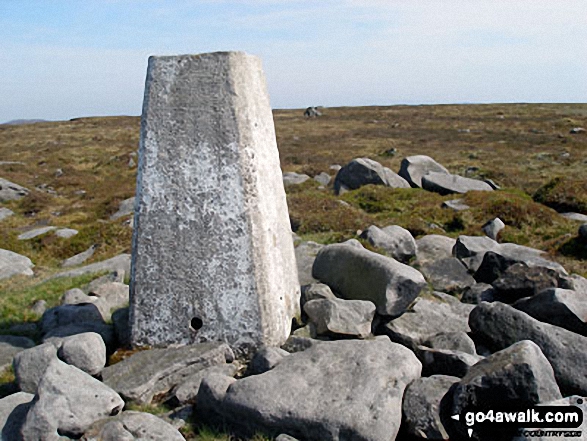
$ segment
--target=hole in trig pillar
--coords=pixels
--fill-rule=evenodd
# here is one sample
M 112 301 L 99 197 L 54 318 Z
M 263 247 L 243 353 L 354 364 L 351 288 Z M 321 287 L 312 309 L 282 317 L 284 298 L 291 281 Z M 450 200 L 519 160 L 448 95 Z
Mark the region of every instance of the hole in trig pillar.
M 203 323 L 202 319 L 198 317 L 195 317 L 191 319 L 190 324 L 190 329 L 194 331 L 197 331 L 202 328 L 203 324 Z

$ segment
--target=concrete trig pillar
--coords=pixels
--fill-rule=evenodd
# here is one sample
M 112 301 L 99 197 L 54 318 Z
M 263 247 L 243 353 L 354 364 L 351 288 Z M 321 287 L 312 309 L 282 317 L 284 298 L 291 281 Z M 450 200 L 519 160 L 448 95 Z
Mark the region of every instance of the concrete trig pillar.
M 246 352 L 262 345 L 281 345 L 289 335 L 292 318 L 299 314 L 299 289 L 294 251 L 271 109 L 260 59 L 240 52 L 219 52 L 209 54 L 153 57 L 149 59 L 142 116 L 132 256 L 130 313 L 131 341 L 134 346 L 163 346 L 204 341 L 226 341 L 238 350 Z

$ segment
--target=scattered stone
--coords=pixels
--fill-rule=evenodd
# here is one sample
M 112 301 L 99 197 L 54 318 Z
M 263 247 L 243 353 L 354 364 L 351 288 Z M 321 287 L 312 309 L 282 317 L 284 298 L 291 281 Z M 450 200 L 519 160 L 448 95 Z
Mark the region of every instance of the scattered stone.
M 91 281 L 87 286 L 83 288 L 85 293 L 90 293 L 96 290 L 101 285 L 113 282 L 123 283 L 125 278 L 125 271 L 122 267 L 109 272 L 108 274 L 99 277 Z
M 416 239 L 417 250 L 416 252 L 417 262 L 421 265 L 431 261 L 452 257 L 452 250 L 456 242 L 456 239 L 440 235 L 433 234 L 424 236 L 417 240 Z
M 572 134 L 576 134 L 585 133 L 586 131 L 587 130 L 581 127 L 574 127 L 576 128 L 572 128 L 569 133 Z
M 365 239 L 372 245 L 385 251 L 388 256 L 398 260 L 406 264 L 416 253 L 416 243 L 413 237 L 409 231 L 399 226 L 395 225 L 387 226 L 381 229 L 374 225 L 372 225 L 362 232 L 360 237 Z
M 397 316 L 403 313 L 408 306 L 419 294 L 426 285 L 424 277 L 416 270 L 395 260 L 347 243 L 327 245 L 319 251 L 313 266 L 313 277 L 328 285 L 342 298 L 350 300 L 370 300 L 376 305 L 379 314 L 389 316 Z
M 64 338 L 57 352 L 58 357 L 65 362 L 78 368 L 91 375 L 96 375 L 103 369 L 106 363 L 106 347 L 102 338 L 99 334 L 92 332 L 88 332 Z
M 441 206 L 443 207 L 441 208 L 448 208 L 458 212 L 459 211 L 465 211 L 470 209 L 471 207 L 465 203 L 463 199 L 451 199 L 453 200 L 448 200 L 443 202 Z
M 25 440 L 42 439 L 42 440 L 57 439 L 61 436 L 66 436 L 78 438 L 96 421 L 107 417 L 116 415 L 121 411 L 125 404 L 118 394 L 102 383 L 82 371 L 55 358 L 48 366 L 39 385 L 38 389 L 22 429 L 22 435 Z
M 335 193 L 340 194 L 349 190 L 353 190 L 369 184 L 387 186 L 393 188 L 409 188 L 410 186 L 407 181 L 386 167 L 375 161 L 368 158 L 356 158 L 339 170 L 335 178 L 334 187 Z
M 286 172 L 284 173 L 283 174 L 283 183 L 285 186 L 294 185 L 298 185 L 303 183 L 309 180 L 310 178 L 311 177 L 305 174 L 300 174 L 293 172 Z
M 18 200 L 28 195 L 29 190 L 19 185 L 2 178 L 0 178 L 0 202 L 5 202 L 13 200 Z
M 57 348 L 55 344 L 51 343 L 45 343 L 38 346 L 31 347 L 19 353 L 14 357 L 13 364 L 17 384 L 22 391 L 32 393 L 36 393 L 38 385 L 51 361 L 57 358 Z
M 318 281 L 312 277 L 312 270 L 317 254 L 324 246 L 315 242 L 307 241 L 299 244 L 295 249 L 295 254 L 298 272 L 298 278 L 300 286 L 309 285 Z
M 61 238 L 66 238 L 64 239 L 70 238 L 78 234 L 78 230 L 73 229 L 69 228 L 60 228 L 55 231 L 55 235 Z
M 426 263 L 420 266 L 420 270 L 429 283 L 431 283 L 434 290 L 449 293 L 460 293 L 476 283 L 475 279 L 469 274 L 465 266 L 457 259 L 453 257 L 449 257 Z
M 334 171 L 337 172 L 342 168 L 342 166 L 338 164 L 333 164 L 329 166 L 329 169 Z
M 0 249 L 0 280 L 9 278 L 18 275 L 32 276 L 34 274 L 31 268 L 34 266 L 31 260 L 24 256 L 8 250 Z
M 388 441 L 395 438 L 401 423 L 401 404 L 405 387 L 412 381 L 420 377 L 421 365 L 412 352 L 400 345 L 394 344 L 383 336 L 372 340 L 348 340 L 328 342 L 319 342 L 307 349 L 284 358 L 277 366 L 264 374 L 252 376 L 236 381 L 232 378 L 215 375 L 207 377 L 203 380 L 197 399 L 197 409 L 204 420 L 220 416 L 230 425 L 287 433 L 298 438 L 310 441 L 331 441 L 343 439 L 361 439 L 377 441 Z
M 354 337 L 365 338 L 371 334 L 371 326 L 375 313 L 375 306 L 371 301 L 357 300 L 327 299 L 317 299 L 307 302 L 304 306 L 304 310 L 309 317 L 310 321 L 315 327 L 317 335 L 338 336 Z
M 458 351 L 476 355 L 476 351 L 474 342 L 468 335 L 467 333 L 460 331 L 455 332 L 441 332 L 430 337 L 423 343 L 424 345 L 434 349 L 441 349 Z
M 0 438 L 4 441 L 19 441 L 23 438 L 20 437 L 20 432 L 25 420 L 27 413 L 31 406 L 34 395 L 24 392 L 18 392 L 0 399 Z
M 457 298 L 443 293 L 435 292 L 428 295 L 420 297 L 406 313 L 381 327 L 378 331 L 390 337 L 392 341 L 399 343 L 413 350 L 433 336 L 441 332 L 470 332 L 467 322 L 470 311 L 475 307 L 460 302 Z
M 43 235 L 49 232 L 57 229 L 57 227 L 51 226 L 45 226 L 47 227 L 42 227 L 33 229 L 21 234 L 16 238 L 19 240 L 29 240 L 36 237 Z
M 548 268 L 540 267 L 529 267 L 522 263 L 516 263 L 506 269 L 502 276 L 493 282 L 492 285 L 495 289 L 495 298 L 500 301 L 506 303 L 511 303 L 524 297 L 533 296 L 546 289 L 567 286 L 564 280 L 561 280 L 559 274 L 555 271 Z
M 160 418 L 152 414 L 143 412 L 131 411 L 125 411 L 116 416 L 100 420 L 92 424 L 85 432 L 83 437 L 83 441 L 182 441 L 185 439 L 177 429 L 167 422 Z
M 290 355 L 288 352 L 281 348 L 269 347 L 265 347 L 258 351 L 254 356 L 249 366 L 249 370 L 251 374 L 256 375 L 266 372 L 272 369 L 285 357 Z
M 47 303 L 45 300 L 41 299 L 34 302 L 30 309 L 31 312 L 36 315 L 41 316 L 44 314 L 47 309 Z
M 455 387 L 452 396 L 452 415 L 457 414 L 461 415 L 471 409 L 494 409 L 507 402 L 527 407 L 561 398 L 561 394 L 557 385 L 551 365 L 538 346 L 530 340 L 523 340 L 486 358 L 470 368 L 468 372 Z M 452 426 L 466 431 L 466 425 L 456 425 Z
M 469 323 L 475 338 L 492 350 L 500 350 L 508 347 L 521 340 L 530 340 L 537 344 L 551 364 L 561 391 L 566 395 L 577 394 L 587 396 L 587 376 L 584 368 L 587 364 L 587 338 L 562 328 L 538 321 L 527 314 L 501 302 L 487 303 L 483 302 L 470 313 Z
M 440 417 L 441 402 L 451 386 L 459 381 L 457 377 L 442 375 L 435 375 L 430 377 L 417 379 L 407 387 L 404 396 L 402 407 L 407 433 L 417 438 L 433 440 L 449 440 L 449 436 L 444 427 Z
M 484 283 L 477 283 L 464 291 L 464 292 L 460 300 L 464 303 L 472 304 L 476 305 L 484 301 L 489 302 L 493 302 L 495 299 L 495 289 L 491 285 Z
M 132 400 L 140 404 L 147 404 L 151 402 L 153 396 L 166 393 L 189 377 L 204 369 L 213 365 L 222 365 L 227 362 L 233 362 L 234 354 L 226 344 L 213 342 L 177 347 L 154 349 L 138 352 L 118 363 L 107 367 L 101 373 L 104 383 L 111 387 L 128 400 Z
M 400 166 L 399 175 L 403 178 L 413 187 L 422 188 L 422 178 L 431 172 L 443 173 L 448 175 L 449 171 L 441 165 L 428 156 L 422 155 L 415 155 L 403 159 Z
M 543 291 L 538 294 L 531 297 L 522 299 L 514 303 L 513 307 L 528 314 L 539 321 L 555 325 L 587 337 L 587 293 L 564 289 L 556 288 L 551 288 Z
M 36 345 L 31 339 L 24 337 L 8 335 L 0 335 L 0 374 L 12 365 L 14 357 L 21 352 L 29 348 L 31 348 Z
M 463 194 L 469 191 L 493 191 L 493 188 L 488 184 L 479 180 L 443 173 L 431 172 L 422 177 L 422 187 L 426 190 L 435 192 L 444 195 L 455 193 Z
M 9 209 L 4 207 L 0 207 L 0 221 L 1 221 L 13 215 L 14 215 L 14 213 L 13 211 Z
M 314 177 L 313 179 L 317 182 L 323 186 L 327 186 L 330 183 L 331 179 L 330 175 L 329 174 L 325 172 L 321 172 L 321 173 L 315 176 Z
M 110 320 L 110 311 L 122 308 L 129 305 L 129 286 L 123 283 L 117 282 L 107 282 L 92 289 L 89 296 L 101 301 L 106 306 L 107 313 L 103 315 L 105 320 Z
M 68 277 L 72 278 L 84 275 L 100 273 L 106 271 L 116 271 L 121 270 L 126 273 L 130 273 L 130 254 L 122 254 L 112 258 L 81 267 L 56 274 L 48 279 L 49 280 L 62 277 Z
M 447 349 L 436 349 L 421 345 L 415 348 L 414 352 L 422 364 L 422 376 L 439 375 L 452 375 L 460 378 L 465 376 L 470 368 L 484 358 L 478 355 L 460 351 Z
M 499 233 L 505 226 L 504 222 L 500 219 L 496 217 L 483 225 L 482 228 L 483 232 L 490 238 L 497 241 L 497 237 Z
M 310 107 L 308 107 L 304 112 L 304 116 L 310 118 L 321 116 L 323 114 L 314 106 Z
M 120 202 L 119 206 L 118 211 L 110 216 L 110 220 L 116 220 L 122 217 L 132 214 L 134 212 L 135 198 L 134 196 Z
M 134 158 L 130 157 L 127 164 L 128 168 L 132 168 L 136 167 L 136 163 L 134 159 Z
M 579 213 L 570 212 L 568 213 L 561 213 L 561 217 L 562 216 L 570 220 L 572 220 L 582 222 L 587 222 L 587 215 Z
M 64 260 L 60 265 L 65 268 L 68 267 L 80 265 L 93 256 L 94 253 L 97 248 L 97 245 L 93 245 L 85 251 L 75 255 L 69 258 Z

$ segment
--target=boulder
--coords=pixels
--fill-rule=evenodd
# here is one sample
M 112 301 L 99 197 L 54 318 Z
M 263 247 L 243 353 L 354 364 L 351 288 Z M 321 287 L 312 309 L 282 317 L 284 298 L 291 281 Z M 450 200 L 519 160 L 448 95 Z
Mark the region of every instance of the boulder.
M 0 221 L 1 221 L 13 215 L 14 215 L 14 213 L 13 211 L 9 209 L 4 207 L 0 207 Z
M 51 226 L 46 226 L 44 227 L 43 227 L 32 229 L 21 234 L 16 238 L 19 240 L 29 240 L 40 236 L 57 229 L 57 227 Z
M 0 335 L 0 373 L 12 365 L 14 356 L 19 353 L 27 349 L 35 346 L 34 341 L 26 337 L 7 335 Z
M 143 412 L 131 411 L 125 411 L 116 416 L 100 420 L 91 425 L 85 432 L 83 438 L 84 441 L 182 441 L 185 439 L 177 429 L 167 422 L 160 418 L 152 414 Z
M 64 338 L 57 352 L 58 357 L 65 362 L 78 368 L 91 375 L 96 375 L 103 369 L 106 363 L 106 347 L 102 338 L 99 334 L 92 332 L 88 332 Z
M 22 439 L 19 435 L 34 396 L 33 394 L 22 392 L 18 392 L 0 399 L 0 439 L 3 441 L 21 441 Z
M 456 239 L 440 235 L 433 234 L 424 236 L 417 240 L 416 241 L 416 252 L 417 262 L 421 265 L 428 262 L 439 260 L 445 258 L 452 257 L 452 251 L 456 241 Z
M 120 202 L 119 206 L 118 211 L 110 216 L 110 220 L 116 220 L 122 217 L 132 214 L 134 212 L 135 198 L 134 196 L 124 200 Z
M 307 285 L 318 281 L 312 277 L 312 269 L 317 253 L 325 246 L 316 242 L 308 241 L 301 243 L 295 247 L 295 253 L 298 271 L 298 278 L 301 286 Z
M 400 345 L 394 344 L 383 336 L 372 340 L 348 340 L 328 342 L 319 342 L 304 351 L 293 354 L 285 358 L 273 369 L 263 374 L 249 377 L 236 381 L 230 377 L 210 376 L 203 380 L 197 399 L 197 409 L 204 421 L 215 416 L 232 426 L 245 426 L 245 430 L 290 434 L 295 437 L 309 441 L 331 441 L 345 439 L 358 439 L 374 441 L 388 441 L 395 438 L 401 424 L 401 404 L 405 386 L 420 376 L 421 365 L 412 352 Z
M 8 250 L 0 249 L 0 280 L 9 278 L 16 275 L 22 275 L 31 276 L 34 274 L 32 270 L 33 264 L 31 260 L 24 256 Z
M 448 257 L 428 262 L 420 266 L 420 270 L 429 283 L 431 284 L 434 290 L 449 293 L 460 293 L 476 283 L 475 279 L 469 274 L 465 266 L 457 259 L 453 257 Z
M 500 231 L 504 229 L 505 225 L 503 221 L 497 217 L 485 223 L 482 227 L 483 232 L 490 238 L 497 241 L 497 237 Z
M 318 252 L 312 271 L 313 277 L 328 285 L 344 299 L 353 300 L 367 300 L 372 302 L 376 305 L 378 314 L 389 316 L 400 316 L 426 285 L 424 277 L 416 270 L 391 258 L 372 252 L 348 243 L 337 244 L 327 245 Z
M 303 286 L 301 292 L 301 303 L 302 307 L 308 302 L 313 300 L 320 299 L 335 299 L 336 297 L 332 292 L 329 286 L 321 283 L 314 283 Z
M 487 251 L 497 251 L 499 247 L 499 243 L 487 237 L 481 236 L 468 236 L 460 235 L 456 241 L 452 252 L 453 256 L 461 260 L 470 271 L 475 272 L 480 266 Z
M 69 305 L 92 304 L 96 306 L 102 316 L 103 320 L 109 320 L 111 316 L 110 315 L 110 308 L 104 300 L 98 297 L 94 296 L 90 296 L 84 293 L 85 292 L 78 288 L 74 288 L 67 291 L 62 295 L 61 300 L 61 305 Z
M 389 336 L 391 340 L 413 349 L 422 344 L 433 336 L 441 332 L 469 332 L 468 317 L 474 306 L 462 303 L 456 298 L 444 293 L 435 292 L 419 298 L 408 312 L 384 325 L 379 327 L 378 332 Z
M 100 273 L 107 271 L 121 271 L 127 274 L 130 274 L 130 254 L 122 254 L 106 260 L 56 274 L 50 277 L 48 280 L 64 277 L 72 278 L 84 275 Z
M 455 332 L 440 332 L 430 337 L 424 341 L 424 345 L 434 349 L 442 349 L 458 351 L 476 355 L 476 350 L 474 342 L 468 335 L 468 334 L 462 331 Z
M 66 268 L 68 267 L 80 265 L 93 256 L 94 253 L 97 248 L 97 245 L 93 245 L 85 251 L 84 251 L 64 260 L 61 264 L 62 267 Z
M 403 178 L 413 187 L 422 188 L 422 178 L 431 172 L 443 173 L 448 175 L 449 171 L 441 165 L 428 156 L 422 155 L 415 155 L 403 159 L 400 166 L 399 175 Z
M 426 190 L 438 193 L 442 195 L 447 195 L 453 193 L 463 194 L 469 191 L 493 191 L 493 189 L 490 185 L 483 181 L 450 174 L 434 172 L 431 172 L 422 177 L 422 188 Z
M 189 377 L 206 368 L 215 365 L 222 365 L 227 362 L 232 362 L 235 356 L 227 344 L 214 342 L 189 345 L 181 347 L 173 347 L 149 350 L 138 352 L 123 361 L 107 367 L 102 372 L 102 378 L 105 384 L 111 387 L 127 399 L 142 404 L 150 403 L 154 395 L 166 393 Z
M 529 267 L 522 263 L 516 263 L 506 269 L 504 273 L 496 280 L 491 284 L 495 289 L 495 299 L 507 303 L 511 303 L 524 297 L 532 296 L 548 288 L 555 288 L 561 286 L 568 286 L 556 271 L 543 267 Z
M 329 299 L 317 299 L 307 302 L 304 306 L 304 310 L 315 327 L 317 335 L 340 336 L 365 338 L 371 334 L 371 326 L 375 313 L 376 306 L 371 301 L 357 300 Z
M 348 190 L 353 190 L 369 184 L 378 185 L 382 185 L 394 188 L 410 188 L 409 183 L 404 179 L 389 169 L 377 162 L 368 158 L 358 158 L 353 160 L 339 170 L 335 178 L 334 187 L 335 192 L 338 194 Z
M 256 352 L 249 366 L 249 372 L 254 375 L 261 374 L 274 368 L 282 359 L 291 354 L 283 349 L 272 347 L 265 347 Z
M 416 242 L 409 231 L 399 226 L 395 225 L 388 226 L 381 229 L 374 225 L 372 225 L 362 232 L 360 237 L 367 240 L 374 247 L 382 249 L 388 256 L 406 264 L 416 253 Z
M 24 441 L 60 439 L 59 436 L 79 437 L 96 421 L 107 417 L 116 415 L 121 412 L 125 404 L 118 394 L 102 383 L 82 371 L 55 358 L 48 366 L 40 382 L 35 396 L 21 431 Z
M 551 364 L 560 389 L 566 395 L 578 394 L 583 396 L 587 395 L 587 374 L 584 369 L 587 364 L 587 338 L 562 328 L 538 321 L 527 314 L 508 305 L 499 302 L 489 303 L 483 302 L 472 311 L 469 317 L 469 324 L 475 338 L 492 350 L 499 350 L 504 349 L 522 340 L 530 340 L 537 344 Z
M 32 393 L 36 393 L 38 385 L 50 363 L 57 358 L 57 347 L 52 343 L 45 343 L 18 353 L 14 358 L 13 365 L 16 381 L 20 389 L 25 392 Z
M 2 178 L 0 178 L 0 202 L 5 202 L 13 200 L 18 200 L 28 195 L 30 191 L 26 188 Z
M 476 283 L 464 291 L 461 300 L 463 303 L 476 304 L 474 305 L 481 303 L 482 301 L 493 302 L 495 295 L 495 289 L 491 285 L 484 283 Z
M 233 377 L 236 375 L 239 369 L 239 365 L 235 362 L 208 367 L 187 378 L 174 388 L 171 393 L 181 405 L 195 402 L 202 380 L 209 375 L 219 375 Z M 275 350 L 279 348 L 271 348 Z
M 117 282 L 110 282 L 102 284 L 97 287 L 90 290 L 90 297 L 95 297 L 105 304 L 108 312 L 104 317 L 105 320 L 110 319 L 110 312 L 129 305 L 129 286 L 123 283 Z
M 444 349 L 436 349 L 421 345 L 415 348 L 414 352 L 422 364 L 422 376 L 439 375 L 452 375 L 458 377 L 462 377 L 466 375 L 470 367 L 482 360 L 482 356 L 472 354 L 456 350 Z
M 444 375 L 434 375 L 427 378 L 420 378 L 411 383 L 406 389 L 404 396 L 402 407 L 406 432 L 410 435 L 420 439 L 437 440 L 449 440 L 448 434 L 441 420 L 441 402 L 453 384 L 458 382 L 460 378 Z
M 101 285 L 113 282 L 123 283 L 126 275 L 125 270 L 122 268 L 112 270 L 108 270 L 108 273 L 93 280 L 90 283 L 83 287 L 84 293 L 89 293 L 93 292 L 101 286 Z
M 517 309 L 526 313 L 539 321 L 555 325 L 568 330 L 587 337 L 587 293 L 564 289 L 556 288 L 551 288 L 545 290 L 534 296 L 517 301 L 512 306 Z
M 327 186 L 330 183 L 331 179 L 330 175 L 329 174 L 325 172 L 321 172 L 321 173 L 315 176 L 314 177 L 313 179 L 317 182 L 323 186 Z
M 309 176 L 305 174 L 300 174 L 293 172 L 285 172 L 287 173 L 283 173 L 283 182 L 284 186 L 294 185 L 298 185 L 303 183 L 310 179 L 310 176 Z
M 552 367 L 538 346 L 530 340 L 523 340 L 480 361 L 469 369 L 468 373 L 461 379 L 452 392 L 452 408 L 451 415 L 463 415 L 468 411 L 484 411 L 498 408 L 504 404 L 520 406 L 526 408 L 542 402 L 552 401 L 561 398 L 561 394 L 557 385 Z M 454 427 L 464 431 L 466 426 L 454 424 Z M 510 439 L 506 437 L 498 437 L 493 433 L 493 439 Z M 481 433 L 481 439 L 488 439 L 487 434 Z

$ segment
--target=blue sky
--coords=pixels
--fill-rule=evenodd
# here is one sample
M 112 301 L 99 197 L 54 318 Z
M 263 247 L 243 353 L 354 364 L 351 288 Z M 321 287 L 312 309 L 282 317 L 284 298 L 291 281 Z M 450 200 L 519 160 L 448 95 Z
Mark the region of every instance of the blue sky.
M 311 105 L 333 106 L 449 103 L 466 102 L 587 102 L 587 0 L 379 0 L 297 1 L 289 0 L 193 1 L 133 0 L 0 0 L 0 122 L 19 118 L 66 119 L 79 116 L 140 114 L 148 56 L 228 50 L 242 50 L 262 57 L 273 108 L 305 107 Z

